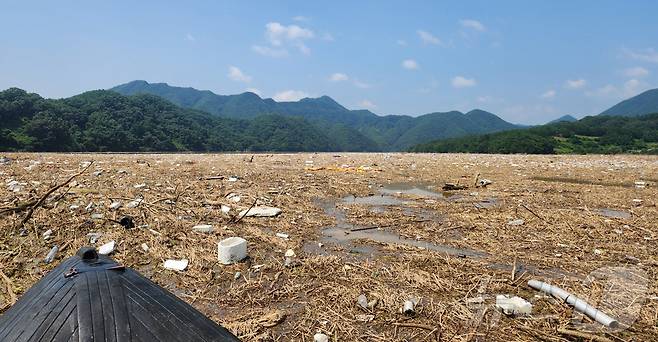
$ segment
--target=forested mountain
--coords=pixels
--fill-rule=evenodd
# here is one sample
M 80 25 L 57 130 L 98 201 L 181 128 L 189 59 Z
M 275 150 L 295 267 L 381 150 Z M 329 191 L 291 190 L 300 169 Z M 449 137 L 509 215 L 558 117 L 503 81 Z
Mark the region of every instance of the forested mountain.
M 658 89 L 652 89 L 623 101 L 602 112 L 601 115 L 631 116 L 638 116 L 653 113 L 658 113 Z
M 561 122 L 572 122 L 577 121 L 579 120 L 570 115 L 565 115 L 558 118 L 547 123 L 548 124 L 556 123 Z
M 411 150 L 417 152 L 457 152 L 480 153 L 530 153 L 534 154 L 573 153 L 577 154 L 600 153 L 608 154 L 617 153 L 635 153 L 658 154 L 658 113 L 642 116 L 633 117 L 623 116 L 590 116 L 574 122 L 561 122 L 519 130 L 436 141 L 415 146 Z
M 36 94 L 32 94 L 16 88 L 0 91 L 0 150 L 49 151 L 291 151 L 331 151 L 342 150 L 335 141 L 319 128 L 298 117 L 287 117 L 271 115 L 258 116 L 251 120 L 242 120 L 222 118 L 197 110 L 181 108 L 157 96 L 149 95 L 124 96 L 112 91 L 91 91 L 70 98 L 57 100 L 45 99 Z M 369 147 L 352 141 L 353 150 L 362 151 Z
M 465 114 L 458 112 L 432 113 L 417 117 L 403 116 L 379 116 L 367 110 L 349 110 L 327 96 L 316 98 L 307 98 L 294 102 L 277 102 L 271 99 L 262 99 L 256 94 L 247 92 L 239 95 L 218 95 L 208 91 L 170 86 L 165 83 L 149 83 L 145 81 L 134 81 L 110 89 L 125 95 L 129 95 L 146 93 L 159 96 L 183 107 L 202 110 L 221 117 L 247 119 L 266 114 L 302 117 L 315 126 L 321 128 L 327 135 L 338 139 L 337 143 L 343 147 L 353 147 L 352 143 L 359 142 L 365 147 L 382 150 L 403 150 L 415 144 L 435 139 L 462 136 L 466 134 L 488 133 L 518 128 L 494 115 L 480 110 L 475 110 Z

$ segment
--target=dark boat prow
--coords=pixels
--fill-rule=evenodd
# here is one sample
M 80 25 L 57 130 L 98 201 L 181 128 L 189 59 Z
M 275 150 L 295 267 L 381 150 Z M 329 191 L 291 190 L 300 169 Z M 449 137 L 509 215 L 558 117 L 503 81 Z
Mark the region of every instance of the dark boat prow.
M 239 341 L 235 336 L 171 293 L 133 270 L 125 267 L 106 256 L 98 255 L 95 249 L 86 247 L 80 249 L 76 255 L 65 260 L 31 288 L 9 309 L 0 318 L 0 341 L 92 341 L 96 342 L 109 341 L 121 342 L 126 341 Z

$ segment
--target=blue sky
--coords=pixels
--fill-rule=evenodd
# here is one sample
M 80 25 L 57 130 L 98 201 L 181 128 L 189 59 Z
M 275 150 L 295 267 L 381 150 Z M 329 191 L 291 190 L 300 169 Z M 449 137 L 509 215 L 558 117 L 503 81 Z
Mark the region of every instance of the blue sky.
M 16 86 L 49 97 L 67 97 L 91 89 L 102 89 L 137 79 L 210 90 L 220 94 L 234 94 L 249 90 L 281 100 L 328 95 L 350 109 L 367 108 L 378 114 L 418 115 L 437 111 L 485 109 L 515 123 L 537 124 L 569 113 L 578 117 L 599 113 L 620 100 L 658 86 L 658 2 L 652 1 L 297 1 L 41 1 L 0 1 L 0 89 Z

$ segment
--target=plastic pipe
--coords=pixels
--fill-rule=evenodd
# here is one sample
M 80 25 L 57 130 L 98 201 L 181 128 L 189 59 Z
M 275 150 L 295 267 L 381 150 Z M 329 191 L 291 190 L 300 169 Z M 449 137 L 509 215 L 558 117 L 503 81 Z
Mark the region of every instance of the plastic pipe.
M 527 282 L 529 286 L 535 289 L 549 294 L 562 300 L 573 307 L 577 311 L 583 313 L 600 324 L 613 329 L 619 327 L 619 322 L 601 311 L 590 305 L 587 302 L 560 288 L 537 280 L 531 280 Z

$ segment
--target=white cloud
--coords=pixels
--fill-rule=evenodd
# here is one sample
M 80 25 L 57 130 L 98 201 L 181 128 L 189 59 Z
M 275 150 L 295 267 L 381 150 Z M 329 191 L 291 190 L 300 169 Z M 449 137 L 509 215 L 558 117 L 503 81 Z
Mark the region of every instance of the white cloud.
M 371 87 L 371 84 L 364 82 L 361 81 L 357 79 L 353 79 L 353 84 L 357 87 L 362 89 L 366 89 Z
M 415 60 L 411 59 L 406 59 L 401 64 L 403 68 L 410 70 L 414 70 L 419 69 L 419 65 L 418 64 Z
M 426 31 L 422 30 L 418 30 L 417 33 L 420 38 L 423 42 L 423 43 L 428 44 L 441 45 L 441 42 L 439 38 Z
M 556 93 L 556 91 L 552 89 L 543 93 L 540 97 L 544 99 L 550 99 L 555 97 Z
M 342 73 L 333 73 L 329 78 L 329 80 L 334 82 L 347 81 L 349 78 L 346 74 Z
M 653 48 L 649 48 L 640 50 L 633 50 L 625 48 L 624 51 L 627 56 L 632 59 L 648 62 L 654 63 L 658 63 L 658 51 L 654 50 Z
M 399 39 L 399 40 L 396 41 L 397 44 L 401 46 L 406 46 L 407 44 L 408 43 L 404 40 Z
M 567 80 L 565 84 L 565 87 L 568 89 L 580 89 L 586 86 L 587 82 L 586 80 L 581 78 L 582 79 L 571 80 Z
M 191 33 L 187 33 L 185 37 L 185 40 L 190 41 L 195 41 L 196 39 Z
M 645 68 L 641 67 L 632 67 L 634 68 L 629 68 L 624 70 L 623 73 L 625 76 L 633 78 L 639 78 L 644 77 L 649 75 L 649 71 Z
M 277 22 L 271 22 L 265 25 L 266 28 L 265 35 L 271 45 L 275 47 L 280 47 L 288 44 L 296 47 L 304 54 L 310 54 L 310 49 L 304 43 L 304 41 L 315 37 L 314 31 L 295 25 L 288 25 L 290 26 L 283 25 Z
M 235 66 L 229 66 L 229 71 L 227 76 L 232 80 L 240 82 L 244 82 L 246 83 L 251 82 L 252 78 L 252 77 L 245 74 L 237 67 Z
M 288 52 L 286 49 L 280 48 L 274 48 L 266 46 L 254 45 L 253 44 L 252 49 L 253 51 L 262 55 L 270 57 L 275 57 L 275 58 L 288 56 Z
M 637 95 L 650 87 L 647 83 L 637 79 L 630 79 L 625 82 L 619 87 L 609 84 L 603 87 L 591 91 L 585 92 L 587 96 L 613 100 L 618 100 L 628 98 Z
M 260 90 L 256 88 L 247 88 L 246 90 L 247 92 L 251 92 L 259 96 L 262 96 L 262 94 Z
M 299 101 L 299 100 L 310 96 L 305 92 L 297 90 L 285 90 L 275 94 L 272 98 L 276 101 L 281 102 Z
M 466 78 L 462 76 L 457 76 L 453 78 L 451 82 L 453 87 L 458 88 L 472 87 L 476 85 L 477 85 L 477 80 L 473 79 Z
M 378 107 L 372 102 L 366 99 L 362 100 L 358 103 L 359 108 L 360 107 L 370 109 L 374 109 Z
M 624 96 L 628 97 L 637 95 L 639 93 L 647 87 L 647 85 L 643 82 L 637 79 L 631 79 L 627 81 L 626 81 L 623 86 Z
M 483 32 L 486 31 L 486 27 L 480 22 L 476 20 L 472 19 L 462 19 L 464 20 L 460 20 L 460 25 L 465 28 L 474 30 L 479 32 Z
M 310 18 L 308 17 L 299 15 L 292 18 L 295 21 L 302 22 L 306 22 L 310 21 Z

